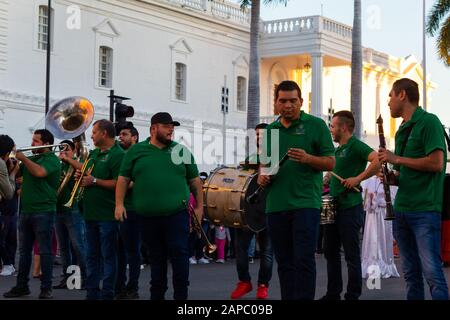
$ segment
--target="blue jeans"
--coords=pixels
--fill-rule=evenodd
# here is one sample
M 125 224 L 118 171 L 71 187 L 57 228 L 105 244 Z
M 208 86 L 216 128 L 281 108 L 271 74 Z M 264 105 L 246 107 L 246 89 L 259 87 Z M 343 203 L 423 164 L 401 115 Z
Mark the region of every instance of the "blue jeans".
M 436 212 L 395 212 L 395 219 L 393 223 L 394 236 L 398 244 L 405 279 L 407 288 L 407 300 L 423 300 L 425 297 L 424 292 L 423 275 L 430 288 L 430 292 L 433 300 L 448 300 L 449 298 L 447 283 L 443 272 L 440 254 L 441 218 L 441 214 Z
M 120 224 L 119 239 L 118 262 L 118 273 L 116 285 L 116 293 L 126 288 L 134 291 L 138 291 L 138 284 L 140 273 L 141 257 L 140 246 L 141 248 L 140 231 L 136 212 L 132 211 L 127 211 L 127 218 Z M 126 270 L 127 263 L 129 266 L 129 275 L 128 284 L 126 284 L 127 277 L 126 273 L 127 269 Z
M 352 300 L 358 299 L 361 295 L 362 289 L 361 250 L 360 249 L 360 233 L 364 213 L 362 205 L 358 205 L 350 208 L 338 210 L 334 224 L 324 225 L 324 254 L 327 261 L 327 274 L 328 278 L 326 295 L 332 299 L 339 299 L 343 289 L 342 271 L 341 262 L 341 245 L 343 246 L 345 258 L 347 264 L 348 274 L 347 290 L 345 294 L 345 299 Z
M 77 263 L 80 268 L 80 270 L 82 281 L 84 281 L 86 277 L 86 241 L 85 222 L 83 217 L 78 210 L 74 210 L 61 213 L 56 214 L 56 232 L 64 273 L 66 273 L 69 266 L 75 264 L 75 257 L 72 256 L 71 245 L 75 254 Z
M 189 250 L 188 246 L 189 230 L 189 213 L 185 210 L 184 210 L 169 216 L 161 216 L 151 217 L 139 216 L 139 223 L 141 227 L 141 232 L 142 240 L 148 248 L 151 267 L 151 274 L 150 291 L 152 300 L 164 300 L 167 289 L 167 262 L 169 258 L 172 266 L 172 279 L 174 290 L 174 294 L 173 298 L 176 300 L 186 300 L 188 296 L 189 274 Z
M 32 260 L 32 253 L 34 241 L 37 240 L 39 248 L 42 275 L 41 278 L 41 289 L 51 289 L 52 285 L 53 261 L 53 257 L 51 248 L 55 214 L 48 212 L 43 213 L 21 214 L 19 216 L 19 267 L 17 279 L 17 287 L 22 288 L 28 288 L 29 276 Z
M 248 253 L 251 242 L 255 235 L 255 233 L 249 230 L 237 228 L 235 231 L 236 251 L 236 265 L 239 281 L 251 282 L 249 270 L 249 255 Z M 270 239 L 268 230 L 266 229 L 256 234 L 256 236 L 260 250 L 260 266 L 258 276 L 258 284 L 263 284 L 268 286 L 272 276 L 273 258 L 272 245 Z
M 315 252 L 319 228 L 320 216 L 320 209 L 307 208 L 269 214 L 268 219 L 269 234 L 271 239 L 275 257 L 278 264 L 278 272 L 280 281 L 281 297 L 282 300 L 297 300 L 302 299 L 313 300 L 315 295 L 316 277 L 316 273 Z
M 15 265 L 15 257 L 17 249 L 17 222 L 18 218 L 16 214 L 11 216 L 0 216 L 0 261 L 4 265 Z
M 87 255 L 87 270 L 86 287 L 88 300 L 113 300 L 115 293 L 115 285 L 117 274 L 117 253 L 118 231 L 118 223 L 115 221 L 86 221 Z M 103 280 L 102 284 L 102 288 L 100 291 L 100 280 Z

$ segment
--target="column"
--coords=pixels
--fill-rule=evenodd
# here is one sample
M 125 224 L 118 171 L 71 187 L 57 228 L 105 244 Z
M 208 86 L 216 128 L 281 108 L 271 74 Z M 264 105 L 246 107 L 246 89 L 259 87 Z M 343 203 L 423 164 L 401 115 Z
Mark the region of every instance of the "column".
M 323 79 L 323 53 L 311 53 L 312 61 L 312 82 L 311 89 L 312 93 L 311 114 L 315 116 L 322 117 L 323 109 L 322 95 Z

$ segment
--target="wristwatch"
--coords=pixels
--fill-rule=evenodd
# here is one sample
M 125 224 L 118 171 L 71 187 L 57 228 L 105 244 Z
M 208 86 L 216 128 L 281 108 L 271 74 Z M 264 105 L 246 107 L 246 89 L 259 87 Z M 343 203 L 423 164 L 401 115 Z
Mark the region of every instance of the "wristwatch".
M 94 176 L 93 179 L 93 183 L 92 181 L 93 185 L 97 185 L 97 180 Z

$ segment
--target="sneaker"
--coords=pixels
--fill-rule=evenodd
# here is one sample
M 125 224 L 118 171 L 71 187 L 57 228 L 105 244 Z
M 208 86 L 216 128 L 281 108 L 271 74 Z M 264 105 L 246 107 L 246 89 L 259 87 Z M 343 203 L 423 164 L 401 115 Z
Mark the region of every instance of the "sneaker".
M 146 265 L 145 264 L 141 264 L 140 266 L 140 270 L 144 270 Z
M 239 281 L 235 289 L 232 293 L 231 295 L 231 299 L 238 299 L 242 297 L 251 291 L 252 291 L 252 286 L 251 282 L 249 282 Z
M 209 264 L 209 260 L 203 257 L 198 260 L 198 264 Z
M 261 284 L 259 284 L 257 289 L 256 298 L 259 299 L 267 299 L 268 297 L 268 289 L 267 285 Z
M 16 298 L 28 295 L 31 293 L 28 287 L 24 288 L 14 287 L 10 290 L 2 295 L 6 298 Z
M 254 263 L 254 258 L 250 257 L 249 259 L 249 263 L 252 264 Z
M 225 260 L 223 259 L 218 259 L 217 258 L 216 263 L 219 263 L 224 264 L 225 262 Z
M 39 294 L 39 299 L 51 299 L 53 298 L 52 294 L 52 290 L 49 288 L 45 289 L 41 289 L 40 296 Z
M 12 265 L 4 265 L 1 274 L 0 272 L 0 276 L 10 276 L 14 274 L 15 270 L 14 266 Z
M 191 257 L 190 259 L 189 257 L 189 263 L 192 264 L 197 264 L 197 260 L 195 258 Z

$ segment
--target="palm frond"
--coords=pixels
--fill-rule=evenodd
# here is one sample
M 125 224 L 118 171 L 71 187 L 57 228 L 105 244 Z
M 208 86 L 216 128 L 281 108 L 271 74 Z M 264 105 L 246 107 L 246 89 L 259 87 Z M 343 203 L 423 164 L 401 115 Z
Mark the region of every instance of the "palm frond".
M 426 30 L 429 35 L 434 36 L 436 32 L 439 28 L 441 19 L 446 16 L 446 14 L 450 12 L 450 0 L 438 0 L 433 6 L 427 18 L 428 21 L 427 24 Z
M 445 65 L 450 67 L 450 15 L 443 24 L 438 37 L 437 40 L 437 44 L 438 54 L 440 58 L 444 63 Z
M 252 2 L 251 0 L 240 0 L 240 5 L 241 9 L 244 9 L 250 7 Z
M 275 6 L 281 4 L 285 5 L 286 7 L 289 0 L 264 0 L 263 4 L 264 3 L 266 5 L 270 5 Z

